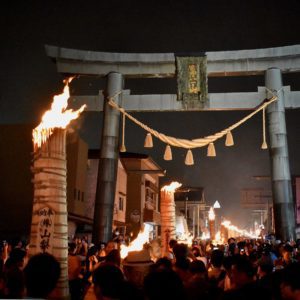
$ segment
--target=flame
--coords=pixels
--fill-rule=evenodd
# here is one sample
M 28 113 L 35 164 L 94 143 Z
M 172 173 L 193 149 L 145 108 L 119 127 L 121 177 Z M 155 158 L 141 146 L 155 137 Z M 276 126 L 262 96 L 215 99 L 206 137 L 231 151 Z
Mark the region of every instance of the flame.
M 161 191 L 172 192 L 173 192 L 178 188 L 182 186 L 182 184 L 178 182 L 173 182 L 169 185 L 166 185 L 161 188 Z
M 224 242 L 223 237 L 222 239 L 220 231 L 218 231 L 215 236 L 215 239 L 213 241 L 214 244 L 223 244 Z
M 221 225 L 222 225 L 229 230 L 233 231 L 240 235 L 241 236 L 243 236 L 255 239 L 259 238 L 259 236 L 251 231 L 243 230 L 234 225 L 232 225 L 230 221 L 226 220 L 221 223 Z
M 209 220 L 211 221 L 215 220 L 215 215 L 213 207 L 210 207 L 209 213 L 208 216 Z
M 189 246 L 192 246 L 194 238 L 194 236 L 190 233 L 186 234 L 185 232 L 184 235 L 183 233 L 177 241 L 181 243 L 185 244 Z
M 128 253 L 132 251 L 139 251 L 143 250 L 143 245 L 148 242 L 149 242 L 149 237 L 151 229 L 151 226 L 148 224 L 144 224 L 144 228 L 143 229 L 138 235 L 136 239 L 131 242 L 129 246 L 121 245 L 120 250 L 120 254 L 122 259 L 125 259 L 123 258 L 127 257 Z
M 203 232 L 200 239 L 203 240 L 211 239 L 210 238 L 210 234 L 205 232 Z
M 41 122 L 33 131 L 33 138 L 34 148 L 39 147 L 46 142 L 49 137 L 52 133 L 54 128 L 62 128 L 62 129 L 66 128 L 68 124 L 79 116 L 81 112 L 85 109 L 86 105 L 81 106 L 81 108 L 74 112 L 72 109 L 67 109 L 69 96 L 70 98 L 69 83 L 73 80 L 74 76 L 64 81 L 65 84 L 64 89 L 62 94 L 55 95 L 52 102 L 51 109 L 45 112 L 42 118 Z

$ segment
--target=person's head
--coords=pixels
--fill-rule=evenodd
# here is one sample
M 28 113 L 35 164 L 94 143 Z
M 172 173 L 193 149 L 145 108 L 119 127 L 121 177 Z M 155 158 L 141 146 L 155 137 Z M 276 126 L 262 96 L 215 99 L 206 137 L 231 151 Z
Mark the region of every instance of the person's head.
M 289 265 L 282 271 L 281 283 L 280 285 L 281 295 L 283 299 L 296 299 L 294 300 L 300 299 L 300 279 L 299 281 L 300 275 L 300 264 L 298 263 L 294 263 Z
M 107 255 L 105 260 L 107 263 L 111 263 L 119 267 L 120 267 L 121 261 L 120 251 L 116 249 L 114 249 L 110 251 Z
M 224 255 L 223 251 L 222 251 L 218 249 L 214 250 L 213 250 L 211 254 L 211 262 L 213 266 L 213 267 L 218 268 L 220 268 L 222 266 Z
M 25 281 L 25 285 L 27 290 L 27 296 L 35 298 L 46 298 L 54 289 L 60 276 L 61 270 L 59 262 L 55 258 L 54 256 L 47 253 L 43 253 L 32 256 L 30 259 L 24 270 Z
M 197 274 L 198 275 L 203 275 L 203 279 L 206 279 L 207 277 L 207 270 L 203 261 L 197 260 L 193 261 L 192 261 L 189 266 L 189 272 L 193 275 Z
M 73 242 L 69 244 L 69 254 L 75 254 L 77 249 L 77 247 L 76 243 Z
M 287 244 L 283 247 L 282 252 L 282 256 L 284 261 L 286 262 L 290 262 L 292 257 L 293 251 L 293 247 L 291 245 Z
M 201 255 L 199 247 L 195 246 L 193 246 L 192 251 L 193 255 L 196 257 L 200 257 Z
M 108 264 L 104 263 L 99 266 L 93 273 L 94 292 L 97 299 L 101 300 L 105 298 L 108 299 L 120 298 L 122 294 L 123 285 L 124 281 L 124 277 L 122 271 L 116 266 L 112 264 Z
M 117 249 L 117 243 L 113 241 L 109 241 L 107 244 L 105 250 L 107 255 L 110 251 L 111 251 L 115 249 Z
M 169 242 L 169 248 L 172 249 L 173 249 L 176 244 L 177 244 L 177 240 L 173 239 L 172 238 Z
M 172 263 L 168 258 L 164 257 L 160 258 L 156 261 L 156 263 L 151 266 L 151 271 L 166 270 L 172 270 Z
M 244 256 L 240 257 L 238 257 L 232 266 L 232 278 L 233 284 L 235 284 L 237 288 L 243 287 L 244 285 L 253 281 L 253 278 L 255 274 L 255 271 L 250 261 Z
M 173 249 L 173 251 L 176 259 L 175 266 L 181 269 L 188 270 L 189 265 L 188 254 L 188 249 L 187 245 L 183 244 L 176 244 Z
M 263 253 L 261 257 L 258 262 L 257 274 L 259 278 L 261 278 L 267 275 L 272 273 L 274 266 L 272 259 L 270 255 L 271 254 Z
M 188 255 L 188 249 L 187 245 L 183 244 L 175 244 L 173 248 L 173 251 L 176 258 L 176 260 L 186 259 Z
M 14 248 L 10 253 L 9 257 L 5 264 L 5 268 L 8 269 L 15 267 L 17 267 L 21 269 L 23 269 L 26 255 L 26 251 L 20 248 Z

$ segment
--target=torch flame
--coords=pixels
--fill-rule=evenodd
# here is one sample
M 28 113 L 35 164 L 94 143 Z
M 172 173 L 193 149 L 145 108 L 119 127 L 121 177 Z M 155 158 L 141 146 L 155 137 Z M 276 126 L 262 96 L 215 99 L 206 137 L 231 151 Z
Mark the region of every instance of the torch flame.
M 221 233 L 222 232 L 218 231 L 215 236 L 215 238 L 213 242 L 215 244 L 223 244 L 224 242 L 223 238 L 221 237 Z
M 221 225 L 222 225 L 229 230 L 233 231 L 240 235 L 240 236 L 244 236 L 250 238 L 257 239 L 259 238 L 258 234 L 253 234 L 253 232 L 250 232 L 246 230 L 243 230 L 234 225 L 232 225 L 230 221 L 226 220 L 221 223 Z
M 211 221 L 215 220 L 215 215 L 213 207 L 210 207 L 209 213 L 208 216 L 209 220 Z
M 203 232 L 200 239 L 202 240 L 206 240 L 210 238 L 210 234 L 205 232 Z
M 173 182 L 169 185 L 166 185 L 161 188 L 162 191 L 171 192 L 173 192 L 178 188 L 182 186 L 182 184 L 178 182 Z
M 65 83 L 64 89 L 62 94 L 55 95 L 52 102 L 51 109 L 45 112 L 42 118 L 41 122 L 33 131 L 33 139 L 34 147 L 40 147 L 49 137 L 52 133 L 54 128 L 62 128 L 62 129 L 66 128 L 68 124 L 79 116 L 81 112 L 85 109 L 86 105 L 81 106 L 81 108 L 75 111 L 71 109 L 67 109 L 69 96 L 70 98 L 69 83 L 73 80 L 74 76 L 64 81 Z
M 129 246 L 121 245 L 120 250 L 120 254 L 122 259 L 126 258 L 129 252 L 134 251 L 139 251 L 143 250 L 143 245 L 148 242 L 149 242 L 149 237 L 151 229 L 151 226 L 148 224 L 144 224 L 144 228 L 143 229 L 138 235 L 136 239 L 131 242 Z

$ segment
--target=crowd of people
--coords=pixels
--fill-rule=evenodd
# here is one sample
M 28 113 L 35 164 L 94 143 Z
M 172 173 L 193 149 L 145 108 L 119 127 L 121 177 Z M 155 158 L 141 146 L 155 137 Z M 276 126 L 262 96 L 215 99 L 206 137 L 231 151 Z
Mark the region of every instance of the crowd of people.
M 232 299 L 300 299 L 300 240 L 285 243 L 277 241 L 251 240 L 230 238 L 226 244 L 214 245 L 209 241 L 194 240 L 192 247 L 173 239 L 169 243 L 169 251 L 160 257 L 153 250 L 155 243 L 145 245 L 145 251 L 152 254 L 152 259 L 131 264 L 131 269 L 126 264 L 126 259 L 122 260 L 120 256 L 120 245 L 125 242 L 122 238 L 98 245 L 90 244 L 86 237 L 73 239 L 69 244 L 68 269 L 70 299 L 75 300 L 83 299 L 87 300 L 106 299 L 146 299 L 150 300 L 169 299 L 218 299 L 223 300 Z M 0 274 L 0 297 L 13 299 L 30 298 L 50 298 L 60 275 L 60 263 L 51 255 L 46 253 L 36 255 L 28 259 L 26 243 L 14 245 L 4 242 L 1 249 Z

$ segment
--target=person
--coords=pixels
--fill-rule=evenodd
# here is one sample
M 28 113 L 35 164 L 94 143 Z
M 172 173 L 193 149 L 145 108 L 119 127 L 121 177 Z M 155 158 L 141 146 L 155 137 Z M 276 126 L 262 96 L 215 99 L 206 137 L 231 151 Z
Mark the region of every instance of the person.
M 232 288 L 238 289 L 243 287 L 247 284 L 252 283 L 254 279 L 255 271 L 251 263 L 246 257 L 242 256 L 238 257 L 237 257 L 236 261 L 233 263 L 232 268 L 231 279 L 232 277 Z
M 278 259 L 275 262 L 275 267 L 277 270 L 285 267 L 290 264 L 295 262 L 295 260 L 293 257 L 293 248 L 291 245 L 287 244 L 286 244 L 282 247 L 281 254 L 282 252 L 282 256 Z
M 110 252 L 111 251 L 118 248 L 117 245 L 117 243 L 113 241 L 109 241 L 107 244 L 105 250 L 107 256 Z
M 20 248 L 14 248 L 10 253 L 9 257 L 6 261 L 4 267 L 4 284 L 5 288 L 4 289 L 4 293 L 6 298 L 22 298 L 24 295 L 24 287 L 25 289 L 24 281 L 23 270 L 25 262 L 26 253 L 27 252 Z
M 77 299 L 81 299 L 82 295 L 82 291 L 83 285 L 81 278 L 79 277 L 81 272 L 82 267 L 81 266 L 81 261 L 80 257 L 76 254 L 77 248 L 77 247 L 76 243 L 70 243 L 69 245 L 68 266 L 68 273 L 69 285 L 70 295 L 72 300 Z
M 27 292 L 27 297 L 34 298 L 39 298 L 46 299 L 55 288 L 57 283 L 60 276 L 61 270 L 60 265 L 53 255 L 46 253 L 41 253 L 33 256 L 29 259 L 28 263 L 24 269 L 25 284 Z
M 173 250 L 174 246 L 177 245 L 177 240 L 173 239 L 172 238 L 169 242 L 168 247 L 169 245 L 168 249 L 168 253 L 167 251 L 166 257 L 172 261 L 173 262 L 175 262 L 175 256 Z
M 226 275 L 226 271 L 222 268 L 223 263 L 224 255 L 223 251 L 219 250 L 220 249 L 216 249 L 212 251 L 211 256 L 211 266 L 208 271 L 208 276 L 210 280 L 214 281 L 218 284 L 220 281 L 224 279 Z
M 298 263 L 293 263 L 289 265 L 282 271 L 282 277 L 280 287 L 281 295 L 283 299 L 295 300 L 299 300 L 300 298 L 300 279 L 299 281 L 300 275 L 300 264 Z
M 172 270 L 162 269 L 164 270 L 156 270 L 146 275 L 144 282 L 144 290 L 146 299 L 151 300 L 163 300 L 168 299 L 177 300 L 182 300 L 186 299 L 184 287 L 182 282 L 180 278 L 177 273 Z
M 116 266 L 112 264 L 108 263 L 103 263 L 93 271 L 93 275 L 94 293 L 97 299 L 97 300 L 101 300 L 120 299 L 122 295 L 123 291 L 124 277 L 122 271 Z
M 189 253 L 187 245 L 183 244 L 176 244 L 173 249 L 173 250 L 175 257 L 175 263 L 173 267 L 173 269 L 179 276 L 183 282 L 185 285 L 189 279 L 190 274 L 189 273 L 189 268 L 190 260 L 188 259 L 188 255 Z

